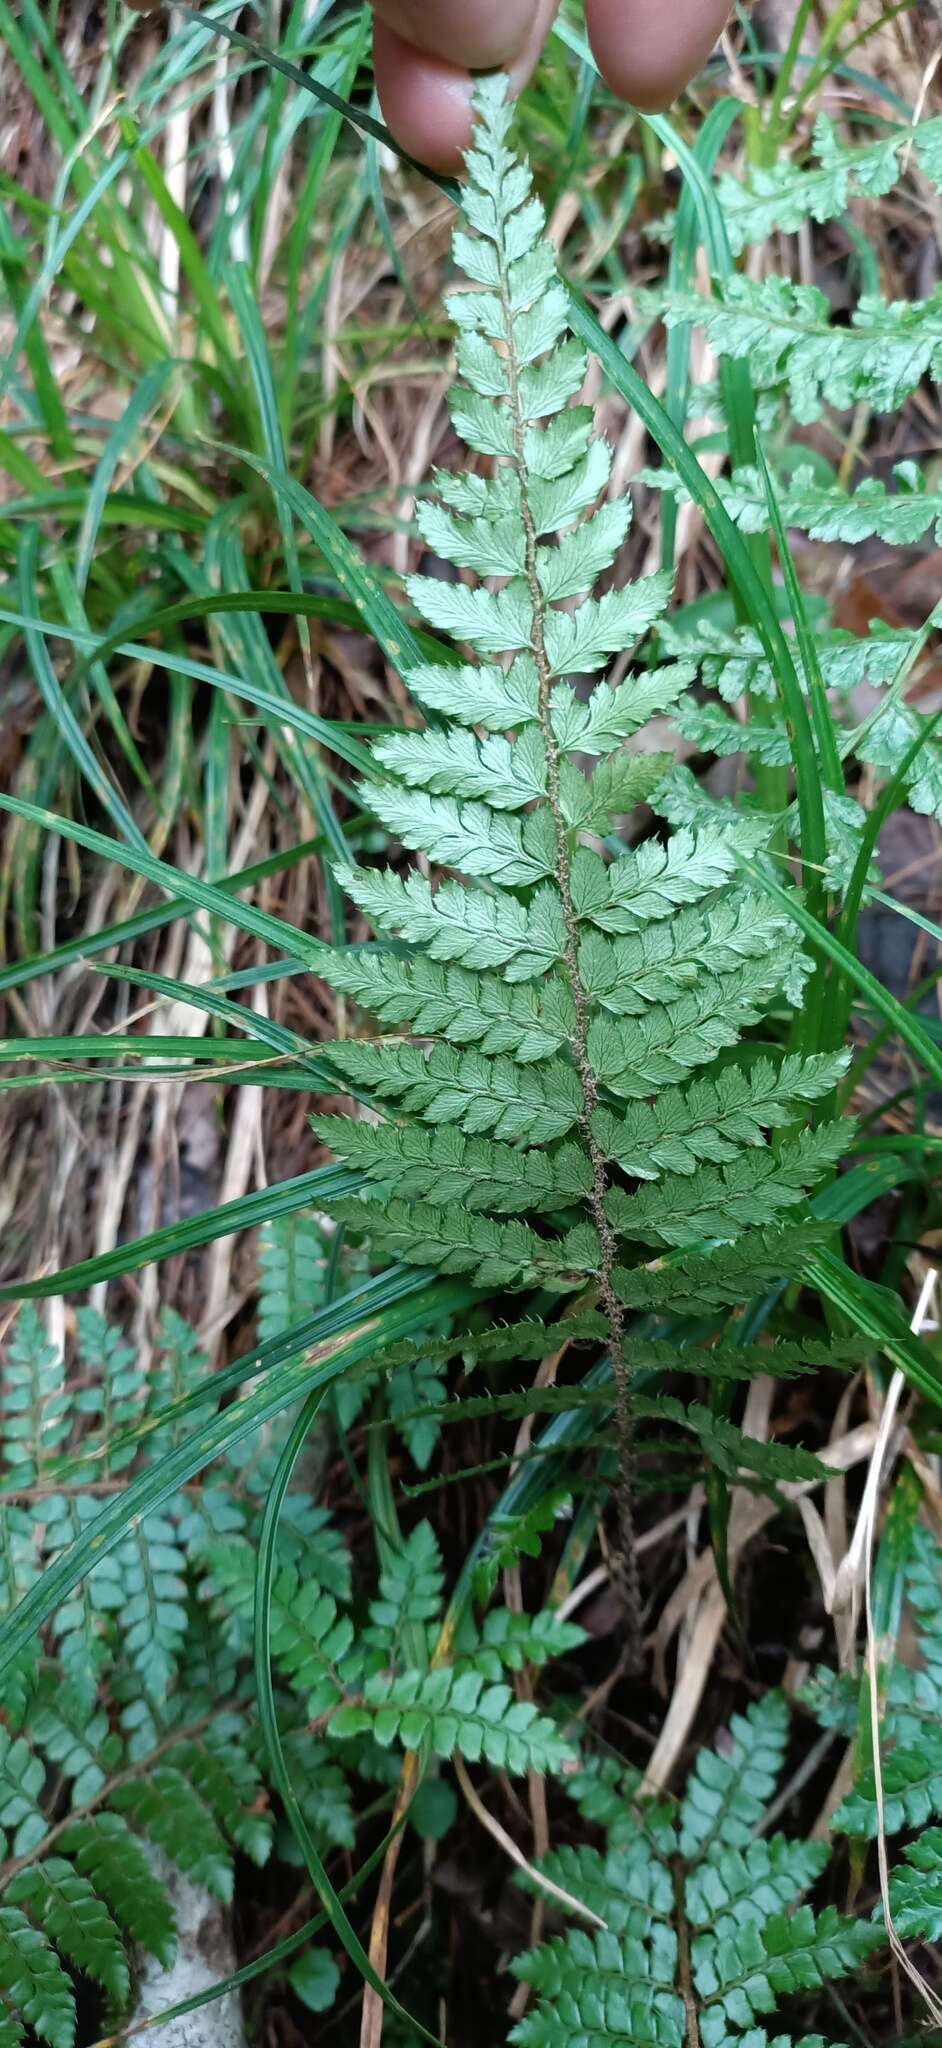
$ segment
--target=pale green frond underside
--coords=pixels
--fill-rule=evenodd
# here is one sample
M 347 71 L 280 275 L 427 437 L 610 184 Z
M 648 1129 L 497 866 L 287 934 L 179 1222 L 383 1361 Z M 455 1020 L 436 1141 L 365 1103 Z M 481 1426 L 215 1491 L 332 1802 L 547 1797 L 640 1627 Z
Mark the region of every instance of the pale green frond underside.
M 808 1245 L 806 1197 L 845 1149 L 846 1128 L 810 1121 L 844 1072 L 843 1060 L 755 1057 L 747 1042 L 774 1004 L 796 999 L 809 968 L 789 919 L 742 882 L 741 854 L 765 848 L 778 820 L 709 804 L 672 832 L 633 815 L 641 802 L 666 815 L 668 758 L 653 752 L 645 729 L 653 718 L 688 716 L 685 695 L 701 672 L 701 647 L 664 627 L 665 660 L 652 661 L 638 644 L 670 602 L 668 576 L 618 581 L 630 507 L 611 493 L 611 455 L 578 398 L 586 356 L 567 331 L 568 304 L 529 175 L 508 142 L 512 114 L 503 83 L 488 79 L 478 89 L 463 220 L 453 246 L 471 286 L 449 297 L 460 383 L 449 399 L 457 433 L 480 459 L 468 473 L 437 473 L 416 517 L 421 537 L 445 569 L 411 577 L 407 595 L 428 626 L 452 639 L 458 660 L 418 663 L 407 678 L 427 725 L 375 739 L 364 798 L 397 847 L 422 857 L 431 870 L 342 868 L 337 876 L 386 950 L 352 947 L 326 956 L 323 973 L 385 1034 L 324 1047 L 341 1083 L 383 1117 L 317 1118 L 315 1130 L 368 1184 L 334 1211 L 388 1258 L 468 1277 L 485 1292 L 588 1289 L 604 1309 L 617 1419 L 638 1359 L 626 1311 L 710 1312 L 745 1300 L 800 1266 Z M 677 1401 L 666 1416 L 690 1455 L 774 1481 L 808 1454 L 754 1445 L 720 1415 Z

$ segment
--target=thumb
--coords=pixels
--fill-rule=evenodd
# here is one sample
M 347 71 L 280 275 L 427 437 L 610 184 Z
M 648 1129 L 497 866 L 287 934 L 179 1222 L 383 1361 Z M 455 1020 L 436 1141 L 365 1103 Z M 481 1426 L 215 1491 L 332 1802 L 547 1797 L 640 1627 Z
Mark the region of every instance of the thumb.
M 515 92 L 525 84 L 535 66 L 558 5 L 558 0 L 375 0 L 374 61 L 376 85 L 384 118 L 399 144 L 418 160 L 444 172 L 460 169 L 462 153 L 470 144 L 472 125 L 473 71 L 504 65 Z M 508 53 L 505 44 L 522 30 L 522 40 Z M 421 42 L 414 41 L 401 25 L 408 20 Z M 503 48 L 506 54 L 495 59 L 493 52 Z M 443 41 L 451 55 L 440 54 Z

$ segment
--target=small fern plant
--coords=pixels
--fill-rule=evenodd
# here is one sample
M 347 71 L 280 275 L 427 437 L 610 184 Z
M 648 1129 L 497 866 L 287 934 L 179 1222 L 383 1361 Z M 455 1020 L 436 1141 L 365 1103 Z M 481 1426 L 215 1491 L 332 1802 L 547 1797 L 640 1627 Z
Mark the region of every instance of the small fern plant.
M 793 2011 L 831 1981 L 855 1974 L 886 1938 L 880 1926 L 840 1915 L 832 1905 L 815 1912 L 805 1896 L 820 1879 L 831 1855 L 827 1846 L 762 1832 L 784 1759 L 788 1718 L 783 1698 L 773 1693 L 732 1720 L 723 1748 L 700 1751 L 680 1802 L 639 1796 L 638 1780 L 607 1761 L 569 1782 L 584 1818 L 603 1829 L 604 1848 L 559 1848 L 540 1868 L 586 1907 L 602 1926 L 559 1934 L 514 1961 L 512 1969 L 536 1994 L 536 2004 L 510 2035 L 519 2048 L 568 2048 L 571 2043 L 616 2039 L 663 2048 L 772 2048 L 827 2048 L 822 2034 L 782 2032 Z
M 598 1301 L 614 1374 L 620 1539 L 616 1561 L 634 1653 L 640 1638 L 640 1598 L 633 1534 L 634 1458 L 628 1311 L 672 1298 L 642 1263 L 705 1242 L 735 1249 L 700 1263 L 716 1306 L 746 1299 L 761 1268 L 780 1276 L 800 1264 L 805 1196 L 846 1146 L 847 1125 L 806 1126 L 842 1070 L 841 1057 L 735 1058 L 735 1047 L 783 993 L 798 999 L 806 967 L 788 920 L 739 880 L 738 850 L 755 851 L 754 826 L 733 819 L 628 845 L 614 829 L 642 800 L 654 805 L 669 759 L 631 746 L 649 720 L 677 700 L 695 672 L 686 662 L 634 671 L 629 657 L 669 602 L 670 580 L 662 574 L 590 594 L 615 562 L 632 516 L 626 499 L 605 499 L 612 455 L 577 396 L 588 366 L 581 345 L 567 333 L 567 300 L 528 171 L 507 143 L 511 117 L 504 80 L 491 77 L 476 92 L 477 125 L 455 257 L 472 287 L 449 297 L 461 382 L 450 398 L 454 425 L 483 468 L 436 476 L 437 497 L 419 510 L 420 533 L 446 573 L 412 577 L 408 594 L 428 625 L 472 651 L 412 668 L 408 685 L 428 716 L 425 728 L 378 739 L 363 798 L 394 839 L 447 875 L 353 867 L 340 880 L 385 946 L 339 950 L 321 971 L 381 1024 L 383 1036 L 329 1048 L 337 1072 L 384 1115 L 381 1122 L 321 1115 L 314 1126 L 332 1149 L 366 1176 L 371 1191 L 332 1206 L 388 1254 L 450 1273 L 466 1273 L 493 1296 L 522 1289 Z M 623 681 L 576 689 L 569 678 L 599 675 L 616 656 L 629 666 Z

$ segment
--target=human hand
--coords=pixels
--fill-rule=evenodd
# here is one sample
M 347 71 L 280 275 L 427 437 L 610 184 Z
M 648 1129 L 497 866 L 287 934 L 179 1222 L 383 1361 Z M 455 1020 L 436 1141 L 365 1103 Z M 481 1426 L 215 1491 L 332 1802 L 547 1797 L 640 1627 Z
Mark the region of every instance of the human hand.
M 376 18 L 374 38 L 376 83 L 385 119 L 402 148 L 434 169 L 455 170 L 470 139 L 472 72 L 503 67 L 516 90 L 526 83 L 536 63 L 558 7 L 558 0 L 372 0 Z M 705 62 L 728 15 L 731 0 L 586 0 L 586 25 L 593 52 L 606 82 L 620 97 L 646 112 L 665 107 Z

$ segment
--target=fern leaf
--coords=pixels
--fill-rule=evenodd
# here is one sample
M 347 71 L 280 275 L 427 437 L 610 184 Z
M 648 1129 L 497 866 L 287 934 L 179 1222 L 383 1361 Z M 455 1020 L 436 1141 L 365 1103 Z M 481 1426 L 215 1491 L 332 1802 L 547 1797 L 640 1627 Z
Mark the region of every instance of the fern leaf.
M 540 1666 L 581 1646 L 586 1640 L 585 1631 L 577 1625 L 562 1619 L 551 1608 L 532 1615 L 520 1614 L 505 1608 L 489 1610 L 483 1621 L 479 1642 L 466 1654 L 473 1667 L 492 1683 L 498 1681 L 504 1669 L 519 1671 L 529 1666 Z
M 920 1732 L 918 1743 L 911 1748 L 896 1747 L 883 1761 L 882 1769 L 886 1830 L 891 1833 L 922 1826 L 930 1819 L 942 1816 L 942 1732 L 928 1726 Z M 835 1817 L 835 1825 L 851 1835 L 874 1837 L 878 1828 L 876 1792 L 872 1768 L 861 1773 L 854 1790 L 842 1804 Z
M 120 1739 L 110 1730 L 107 1711 L 103 1706 L 90 1716 L 86 1696 L 80 1691 L 72 1691 L 57 1681 L 45 1686 L 33 1703 L 30 1718 L 30 1734 L 34 1743 L 59 1770 L 71 1786 L 74 1805 L 83 1805 L 95 1799 L 106 1781 L 109 1771 L 118 1766 L 121 1756 Z
M 804 424 L 819 419 L 825 404 L 841 411 L 863 402 L 878 412 L 895 412 L 928 373 L 937 379 L 942 368 L 942 295 L 937 288 L 924 302 L 890 301 L 868 295 L 861 298 L 851 312 L 849 325 L 832 320 L 830 302 L 821 290 L 777 276 L 755 279 L 735 274 L 726 280 L 714 280 L 711 300 L 692 294 L 652 291 L 639 296 L 643 310 L 659 315 L 669 328 L 700 324 L 715 355 L 748 361 L 756 389 L 782 389 L 793 417 Z
M 730 844 L 724 838 L 680 831 L 665 846 L 647 840 L 635 851 L 623 854 L 606 872 L 608 887 L 603 898 L 585 913 L 602 929 L 613 932 L 632 932 L 642 923 L 670 916 L 676 906 L 696 902 L 721 885 L 735 872 L 736 860 Z
M 641 1103 L 617 1116 L 602 1108 L 594 1112 L 593 1130 L 600 1146 L 627 1173 L 639 1179 L 656 1179 L 660 1171 L 692 1175 L 701 1161 L 721 1164 L 731 1161 L 741 1149 L 762 1145 L 764 1128 L 779 1129 L 795 1119 L 799 1104 L 819 1100 L 836 1086 L 848 1063 L 848 1054 L 814 1056 L 807 1060 L 788 1055 L 777 1067 L 762 1058 L 749 1068 L 725 1067 L 714 1078 L 697 1081 L 688 1089 L 667 1091 L 655 1104 Z
M 423 1675 L 414 1669 L 395 1677 L 380 1673 L 366 1680 L 363 1706 L 342 1709 L 329 1723 L 330 1736 L 340 1739 L 366 1732 L 383 1748 L 398 1740 L 406 1750 L 415 1750 L 427 1739 L 436 1755 L 448 1759 L 457 1751 L 470 1763 L 484 1762 L 519 1776 L 532 1769 L 548 1772 L 561 1770 L 573 1762 L 575 1753 L 552 1721 L 540 1714 L 532 1702 L 518 1700 L 506 1684 L 488 1684 L 481 1672 L 442 1667 Z
M 614 1093 L 625 1098 L 640 1098 L 685 1078 L 690 1071 L 713 1060 L 721 1050 L 736 1045 L 745 1027 L 757 1021 L 780 986 L 787 969 L 787 956 L 776 952 L 760 961 L 751 961 L 724 977 L 704 976 L 696 990 L 685 993 L 668 1006 L 652 1005 L 644 1014 L 624 1021 L 606 1013 L 595 1018 L 587 1034 L 587 1055 L 594 1074 Z
M 833 1123 L 785 1142 L 776 1156 L 766 1151 L 743 1153 L 727 1167 L 701 1167 L 692 1175 L 669 1175 L 629 1196 L 614 1188 L 606 1200 L 609 1219 L 621 1234 L 655 1243 L 692 1244 L 704 1238 L 730 1239 L 751 1226 L 763 1227 L 776 1222 L 783 1211 L 801 1204 L 807 1192 L 836 1162 L 849 1143 L 846 1123 Z
M 38 1313 L 33 1304 L 26 1304 L 19 1314 L 7 1352 L 0 1416 L 4 1457 L 15 1486 L 33 1484 L 61 1448 L 68 1433 L 70 1403 L 65 1387 L 64 1362 L 56 1347 L 49 1342 Z
M 427 1054 L 416 1044 L 375 1044 L 350 1040 L 326 1048 L 332 1063 L 346 1076 L 381 1100 L 399 1100 L 404 1109 L 435 1123 L 453 1123 L 469 1134 L 492 1131 L 497 1137 L 543 1143 L 565 1135 L 578 1118 L 582 1105 L 582 1089 L 572 1068 L 556 1061 L 522 1067 L 505 1058 L 488 1059 L 476 1051 L 461 1051 L 435 1044 Z
M 458 728 L 395 734 L 374 744 L 373 757 L 385 771 L 410 787 L 485 802 L 492 811 L 517 811 L 546 796 L 546 753 L 541 733 L 530 728 L 512 744 L 499 734 L 480 742 L 471 732 Z
M 731 2028 L 746 2029 L 775 2008 L 777 1999 L 847 1974 L 884 1942 L 883 1931 L 868 1923 L 844 1919 L 830 1906 L 817 1916 L 804 1904 L 790 1917 L 775 1915 L 761 1930 L 752 1922 L 735 1934 L 712 1945 L 705 1954 L 699 1937 L 692 1946 L 693 1980 L 703 2002 L 699 2028 L 704 2048 L 725 2048 Z
M 575 1022 L 571 996 L 562 981 L 553 977 L 538 994 L 527 985 L 509 986 L 496 975 L 474 974 L 461 967 L 444 966 L 422 954 L 408 962 L 396 955 L 353 951 L 334 954 L 320 969 L 333 987 L 351 996 L 383 1024 L 409 1024 L 418 1036 L 444 1036 L 454 1045 L 475 1045 L 487 1055 L 507 1054 L 525 1065 L 559 1051 L 571 1034 Z
M 109 1911 L 88 1880 L 75 1872 L 70 1862 L 60 1857 L 47 1857 L 42 1864 L 20 1872 L 6 1890 L 8 1905 L 23 1908 L 48 1939 L 72 1964 L 102 1986 L 116 2007 L 122 2007 L 129 1995 L 130 1975 L 121 1936 Z
M 306 1696 L 311 1719 L 335 1706 L 343 1691 L 343 1673 L 347 1671 L 354 1638 L 350 1617 L 339 1614 L 336 1600 L 315 1582 L 304 1582 L 295 1568 L 286 1567 L 274 1576 L 271 1605 L 271 1645 L 274 1662 L 295 1690 Z M 247 1543 L 213 1545 L 207 1555 L 211 1573 L 210 1586 L 217 1613 L 232 1619 L 236 1643 L 251 1641 L 255 1593 L 255 1554 Z
M 319 1847 L 323 1851 L 339 1848 L 352 1850 L 356 1843 L 356 1822 L 352 1805 L 350 1784 L 337 1759 L 337 1752 L 305 1727 L 287 1731 L 284 1737 L 284 1745 L 291 1774 L 291 1782 L 305 1818 Z
M 450 1126 L 427 1130 L 415 1125 L 366 1125 L 342 1118 L 314 1118 L 313 1125 L 319 1136 L 341 1157 L 395 1194 L 408 1199 L 426 1198 L 434 1205 L 464 1204 L 470 1210 L 486 1209 L 498 1213 L 543 1212 L 583 1202 L 591 1187 L 590 1169 L 581 1146 L 564 1143 L 554 1151 L 520 1150 L 482 1138 L 467 1138 Z
M 785 159 L 771 168 L 757 167 L 745 185 L 730 177 L 720 178 L 717 191 L 733 252 L 737 254 L 750 242 L 764 240 L 776 231 L 795 232 L 808 218 L 822 223 L 845 212 L 852 193 L 873 198 L 889 193 L 900 175 L 900 146 L 912 133 L 907 129 L 881 137 L 875 142 L 848 149 L 832 121 L 822 113 L 815 123 L 813 143 L 814 161 L 806 167 Z M 916 131 L 917 153 L 929 177 L 934 175 L 938 150 L 939 122 L 925 122 Z
M 111 1554 L 120 1581 L 123 1647 L 149 1698 L 158 1706 L 166 1699 L 181 1655 L 187 1626 L 185 1558 L 175 1538 L 174 1524 L 163 1516 L 151 1515 Z
M 389 1415 L 419 1471 L 428 1470 L 440 1436 L 441 1412 L 447 1399 L 442 1364 L 426 1356 L 411 1365 L 401 1365 L 389 1374 L 388 1397 Z
M 903 1863 L 893 1871 L 890 1881 L 890 1907 L 897 1932 L 902 1939 L 917 1939 L 936 1942 L 942 1933 L 942 1829 L 930 1828 L 924 1831 L 916 1842 L 905 1846 Z
M 752 1230 L 729 1245 L 704 1254 L 691 1253 L 678 1260 L 661 1260 L 652 1266 L 632 1269 L 616 1268 L 615 1282 L 626 1305 L 639 1311 L 670 1307 L 677 1316 L 705 1315 L 718 1307 L 741 1304 L 788 1277 L 799 1278 L 807 1255 L 824 1241 L 822 1227 L 809 1223 L 777 1230 Z
M 789 1907 L 817 1881 L 830 1857 L 826 1844 L 793 1841 L 780 1834 L 766 1839 L 754 1836 L 744 1840 L 741 1847 L 725 1849 L 691 1869 L 687 1879 L 686 1904 L 690 1925 L 700 1933 L 710 1928 L 725 1937 L 749 1920 L 762 1924 Z
M 76 1320 L 79 1361 L 92 1383 L 74 1393 L 74 1413 L 84 1416 L 93 1416 L 106 1443 L 133 1424 L 147 1405 L 147 1384 L 133 1348 L 122 1333 L 89 1307 L 78 1309 Z M 114 1472 L 124 1469 L 134 1456 L 134 1449 L 127 1445 L 123 1450 L 107 1454 L 107 1469 Z
M 59 1838 L 59 1847 L 76 1871 L 89 1880 L 96 1895 L 105 1902 L 114 1920 L 124 1929 L 128 1939 L 154 1956 L 166 1969 L 172 1966 L 176 1945 L 173 1915 L 163 1887 L 154 1874 L 141 1847 L 119 1813 L 106 1811 L 68 1823 Z
M 266 1863 L 271 1847 L 271 1823 L 258 1809 L 262 1791 L 261 1776 L 238 1743 L 205 1739 L 189 1741 L 169 1751 L 168 1761 L 173 1769 L 181 1773 L 213 1817 L 226 1838 L 258 1865 Z
M 898 488 L 890 493 L 881 479 L 867 478 L 850 493 L 819 482 L 810 466 L 797 469 L 786 486 L 778 485 L 777 494 L 783 522 L 818 540 L 857 543 L 876 536 L 892 545 L 914 544 L 931 530 L 937 541 L 942 529 L 942 495 L 928 488 L 913 462 L 897 463 L 893 472 Z M 744 533 L 762 532 L 768 524 L 768 501 L 764 482 L 757 468 L 745 467 L 735 470 L 730 479 L 718 486 L 728 513 Z M 645 479 L 651 486 L 682 498 L 685 492 L 674 471 L 645 471 Z
M 550 695 L 550 724 L 559 745 L 568 752 L 575 750 L 594 756 L 608 756 L 644 726 L 653 717 L 667 710 L 695 677 L 691 665 L 681 662 L 650 670 L 615 687 L 601 682 L 583 702 L 567 687 L 557 686 Z
M 546 973 L 564 953 L 566 940 L 562 909 L 556 889 L 549 884 L 537 892 L 526 907 L 510 896 L 489 896 L 447 881 L 436 889 L 414 872 L 404 881 L 392 874 L 337 868 L 337 879 L 368 917 L 376 929 L 427 945 L 432 960 L 457 961 L 468 968 L 503 968 L 509 981 L 526 981 Z
M 69 1980 L 48 1940 L 16 1906 L 0 1906 L 0 2005 L 7 2042 L 23 2041 L 26 2025 L 51 2048 L 72 2048 L 76 2024 L 75 2005 Z
M 507 670 L 491 665 L 419 665 L 409 671 L 409 690 L 427 707 L 462 725 L 502 734 L 537 721 L 539 717 L 539 682 L 532 656 L 524 654 L 512 662 Z M 479 478 L 468 478 L 467 483 L 483 483 Z M 439 478 L 439 489 L 445 489 L 445 478 Z
M 261 1342 L 280 1335 L 314 1312 L 324 1299 L 325 1249 L 324 1237 L 314 1217 L 304 1212 L 292 1216 L 273 1219 L 264 1225 L 259 1237 L 259 1282 L 258 1335 Z
M 572 1234 L 563 1239 L 542 1238 L 520 1221 L 505 1223 L 489 1215 L 472 1214 L 456 1203 L 437 1210 L 429 1202 L 412 1203 L 399 1199 L 383 1202 L 353 1198 L 349 1202 L 332 1204 L 334 1214 L 349 1225 L 367 1230 L 396 1257 L 445 1272 L 473 1272 L 482 1287 L 543 1285 L 568 1287 L 575 1284 L 578 1277 L 596 1270 L 599 1243 L 592 1235 L 574 1241 Z
M 788 1728 L 787 1708 L 781 1694 L 770 1693 L 743 1716 L 735 1716 L 730 1726 L 732 1744 L 727 1754 L 712 1750 L 701 1751 L 691 1775 L 680 1811 L 680 1850 L 690 1861 L 701 1856 L 714 1841 L 726 1849 L 745 1849 L 772 1796 L 784 1759 Z
M 410 847 L 426 851 L 439 866 L 456 868 L 468 876 L 487 878 L 502 888 L 527 887 L 547 879 L 554 870 L 554 848 L 545 811 L 530 813 L 522 822 L 513 816 L 480 803 L 460 804 L 450 797 L 434 797 L 421 790 L 403 791 L 393 784 L 361 783 L 362 797 L 395 839 Z
M 371 1630 L 369 1639 L 386 1653 L 384 1661 L 398 1664 L 404 1630 L 415 1627 L 424 1628 L 440 1617 L 443 1597 L 443 1566 L 436 1535 L 428 1522 L 419 1522 L 398 1552 L 390 1558 L 381 1574 L 379 1596 L 370 1606 Z
M 109 1802 L 120 1815 L 127 1814 L 186 1874 L 224 1902 L 230 1902 L 233 1892 L 232 1856 L 211 1811 L 181 1771 L 168 1762 L 159 1762 L 145 1779 L 138 1778 L 114 1787 Z

